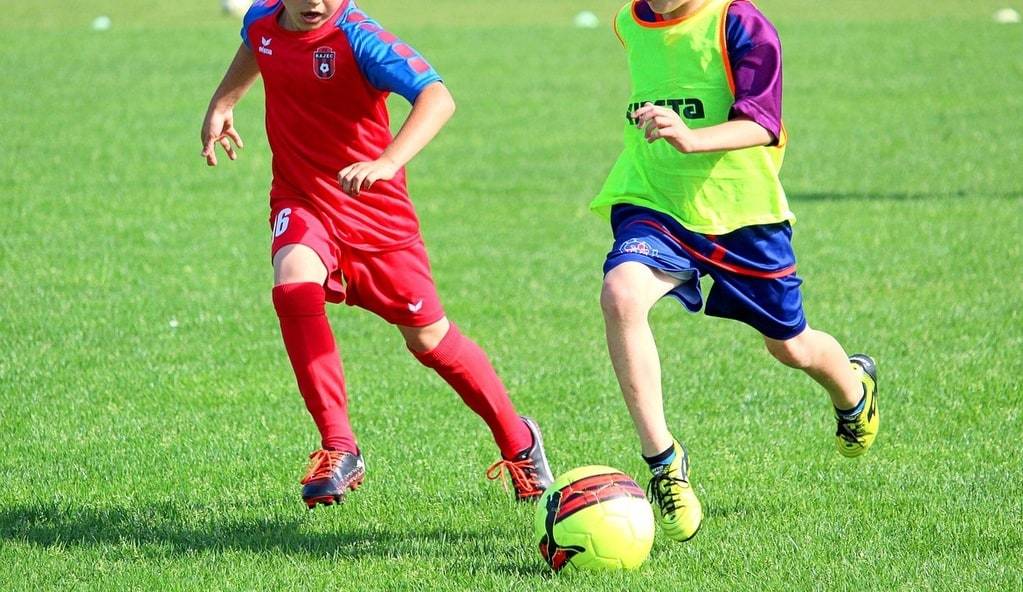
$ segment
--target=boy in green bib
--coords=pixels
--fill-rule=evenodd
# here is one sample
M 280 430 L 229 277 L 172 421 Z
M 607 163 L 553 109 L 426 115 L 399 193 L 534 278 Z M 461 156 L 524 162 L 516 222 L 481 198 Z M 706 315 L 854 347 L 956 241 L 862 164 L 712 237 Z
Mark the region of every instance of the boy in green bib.
M 670 432 L 664 417 L 659 357 L 647 317 L 650 310 L 663 296 L 672 296 L 690 311 L 737 320 L 761 332 L 768 351 L 783 364 L 804 371 L 827 391 L 837 416 L 837 450 L 846 457 L 860 456 L 871 446 L 878 430 L 876 367 L 871 357 L 859 353 L 850 357 L 832 336 L 807 326 L 791 242 L 793 217 L 778 176 L 787 137 L 781 121 L 781 50 L 776 31 L 763 14 L 748 0 L 632 0 L 619 11 L 613 27 L 627 53 L 633 89 L 625 114 L 624 149 L 590 208 L 610 219 L 616 241 L 605 263 L 601 298 L 610 357 L 652 474 L 648 491 L 665 534 L 678 541 L 689 540 L 701 526 L 702 508 L 691 486 L 688 452 Z M 699 282 L 702 274 L 714 279 L 705 305 Z

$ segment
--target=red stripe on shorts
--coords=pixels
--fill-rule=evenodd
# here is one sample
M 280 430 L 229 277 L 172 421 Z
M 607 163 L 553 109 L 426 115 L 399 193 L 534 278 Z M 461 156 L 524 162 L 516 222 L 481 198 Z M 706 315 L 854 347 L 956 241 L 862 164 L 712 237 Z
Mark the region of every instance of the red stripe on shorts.
M 705 263 L 739 275 L 763 279 L 776 279 L 790 275 L 795 272 L 796 266 L 792 265 L 776 271 L 766 272 L 724 262 L 723 258 L 727 255 L 727 250 L 716 244 L 713 252 L 709 258 L 681 241 L 665 226 L 648 220 L 641 220 L 634 223 L 646 225 L 659 231 L 670 238 L 691 256 Z

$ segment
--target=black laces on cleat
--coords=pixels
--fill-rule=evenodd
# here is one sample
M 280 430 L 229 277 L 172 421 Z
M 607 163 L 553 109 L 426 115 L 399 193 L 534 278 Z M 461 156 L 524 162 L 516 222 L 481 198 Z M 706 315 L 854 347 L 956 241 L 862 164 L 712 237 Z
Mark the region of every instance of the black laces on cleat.
M 681 505 L 681 494 L 674 490 L 673 485 L 687 486 L 688 482 L 680 477 L 672 476 L 666 472 L 653 476 L 647 486 L 647 499 L 651 501 L 655 501 L 663 514 L 674 512 L 677 506 Z
M 837 425 L 836 436 L 852 444 L 863 446 L 863 437 L 865 433 L 865 427 L 856 419 L 850 420 L 846 420 L 839 417 Z

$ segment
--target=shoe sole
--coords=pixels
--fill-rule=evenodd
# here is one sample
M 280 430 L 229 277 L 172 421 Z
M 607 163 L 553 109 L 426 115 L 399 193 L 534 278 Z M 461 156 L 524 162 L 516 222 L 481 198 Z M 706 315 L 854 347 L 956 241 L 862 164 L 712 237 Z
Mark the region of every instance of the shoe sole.
M 703 522 L 702 518 L 696 529 L 690 536 L 684 539 L 678 539 L 672 538 L 666 531 L 665 534 L 671 540 L 676 542 L 683 543 L 691 540 L 700 532 Z
M 303 499 L 309 510 L 313 510 L 318 505 L 329 506 L 338 505 L 344 502 L 347 491 L 354 491 L 360 487 L 365 479 L 363 475 L 350 483 L 344 492 L 332 495 L 311 497 Z

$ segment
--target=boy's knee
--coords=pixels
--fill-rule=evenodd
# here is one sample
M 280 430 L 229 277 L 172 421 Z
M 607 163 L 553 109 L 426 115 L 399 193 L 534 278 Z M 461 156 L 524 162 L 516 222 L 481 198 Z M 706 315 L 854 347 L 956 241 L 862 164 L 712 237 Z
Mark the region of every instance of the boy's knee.
M 415 354 L 421 354 L 435 350 L 447 335 L 451 327 L 449 322 L 446 318 L 427 326 L 423 327 L 412 327 L 400 326 L 398 327 L 405 341 L 408 348 Z
M 798 336 L 788 340 L 782 341 L 774 340 L 765 338 L 765 343 L 769 352 L 779 361 L 786 366 L 797 369 L 805 370 L 813 365 L 813 351 L 804 340 Z
M 623 320 L 640 316 L 645 317 L 648 311 L 646 306 L 637 291 L 630 286 L 628 282 L 617 279 L 610 275 L 604 281 L 600 297 L 601 307 L 606 318 Z

